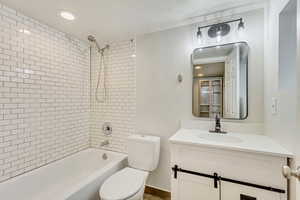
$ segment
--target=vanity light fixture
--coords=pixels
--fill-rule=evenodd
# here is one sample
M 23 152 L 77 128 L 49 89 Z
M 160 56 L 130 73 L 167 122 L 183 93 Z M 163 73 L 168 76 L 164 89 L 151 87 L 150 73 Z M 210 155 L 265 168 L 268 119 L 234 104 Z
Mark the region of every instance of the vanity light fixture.
M 208 28 L 207 35 L 211 38 L 216 38 L 217 42 L 220 42 L 223 36 L 225 36 L 230 33 L 231 29 L 231 28 L 230 24 L 238 22 L 238 30 L 240 30 L 244 29 L 245 26 L 242 18 L 237 19 L 214 24 L 198 27 L 197 34 L 198 43 L 201 43 L 202 41 L 202 37 L 203 37 L 201 29 L 205 29 Z
M 71 12 L 65 11 L 61 11 L 60 14 L 61 17 L 67 20 L 70 20 L 71 21 L 75 19 L 74 13 L 73 15 Z

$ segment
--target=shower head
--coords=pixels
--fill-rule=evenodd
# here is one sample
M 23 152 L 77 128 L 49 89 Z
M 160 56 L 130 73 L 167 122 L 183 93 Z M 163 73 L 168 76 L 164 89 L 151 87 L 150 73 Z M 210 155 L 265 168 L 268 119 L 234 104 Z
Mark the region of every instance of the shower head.
M 88 38 L 89 41 L 95 44 L 97 49 L 99 53 L 104 53 L 104 50 L 109 48 L 109 45 L 107 45 L 103 48 L 100 48 L 100 46 L 97 41 L 95 37 L 91 35 L 89 35 Z
M 88 39 L 90 42 L 96 42 L 96 40 L 94 36 L 90 35 L 89 34 Z
M 93 43 L 95 43 L 96 47 L 99 53 L 100 52 L 102 51 L 99 44 L 98 43 L 95 37 L 91 35 L 89 35 L 88 38 L 89 41 Z

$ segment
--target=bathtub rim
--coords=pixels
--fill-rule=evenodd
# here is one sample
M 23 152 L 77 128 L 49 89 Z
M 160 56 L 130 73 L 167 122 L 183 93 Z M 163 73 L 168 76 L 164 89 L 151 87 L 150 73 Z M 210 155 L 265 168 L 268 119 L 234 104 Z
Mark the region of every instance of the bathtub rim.
M 90 147 L 81 150 L 69 155 L 63 157 L 63 158 L 56 160 L 44 165 L 21 174 L 8 179 L 5 180 L 7 181 L 0 182 L 0 187 L 7 184 L 13 184 L 16 180 L 33 175 L 33 174 L 42 169 L 46 169 L 47 168 L 51 166 L 49 165 L 55 165 L 56 163 L 60 163 L 69 158 L 70 159 L 76 156 L 80 153 L 82 153 L 86 151 L 97 151 L 101 154 L 106 153 L 111 154 L 117 156 L 116 158 L 100 168 L 89 175 L 81 181 L 77 183 L 73 186 L 69 188 L 68 188 L 60 194 L 57 194 L 56 199 L 59 200 L 64 200 L 69 197 L 81 188 L 87 184 L 95 180 L 96 179 L 111 168 L 120 163 L 124 162 L 124 165 L 127 161 L 128 155 L 124 153 L 117 152 L 109 150 Z M 40 196 L 33 196 L 34 200 L 35 199 Z
M 109 163 L 93 173 L 80 182 L 71 187 L 67 190 L 64 193 L 61 200 L 67 199 L 68 198 L 74 194 L 77 191 L 84 186 L 94 181 L 110 169 L 120 163 L 125 162 L 126 162 L 128 157 L 127 154 L 116 152 L 108 150 L 93 148 L 88 148 L 91 149 L 95 149 L 100 150 L 104 153 L 107 152 L 110 154 L 114 154 L 121 157 L 118 157 L 118 159 L 117 159 L 110 162 Z

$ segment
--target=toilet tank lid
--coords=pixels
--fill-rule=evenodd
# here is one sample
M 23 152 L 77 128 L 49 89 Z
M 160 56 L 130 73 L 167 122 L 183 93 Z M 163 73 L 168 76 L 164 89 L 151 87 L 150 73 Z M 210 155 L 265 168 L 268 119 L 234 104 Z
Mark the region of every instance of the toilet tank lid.
M 129 140 L 142 141 L 157 142 L 158 142 L 160 141 L 160 137 L 156 136 L 152 136 L 139 134 L 132 134 L 134 135 L 130 135 L 128 138 Z

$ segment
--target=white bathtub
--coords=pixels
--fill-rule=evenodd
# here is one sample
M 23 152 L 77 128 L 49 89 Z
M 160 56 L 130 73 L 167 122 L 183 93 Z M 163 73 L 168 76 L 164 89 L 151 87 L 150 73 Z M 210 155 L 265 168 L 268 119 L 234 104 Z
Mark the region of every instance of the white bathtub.
M 127 161 L 127 155 L 108 151 L 93 149 L 87 149 L 55 162 L 4 182 L 0 184 L 0 199 L 3 200 L 99 200 L 98 190 L 105 179 L 125 166 Z M 102 156 L 105 152 L 108 157 L 105 161 Z

